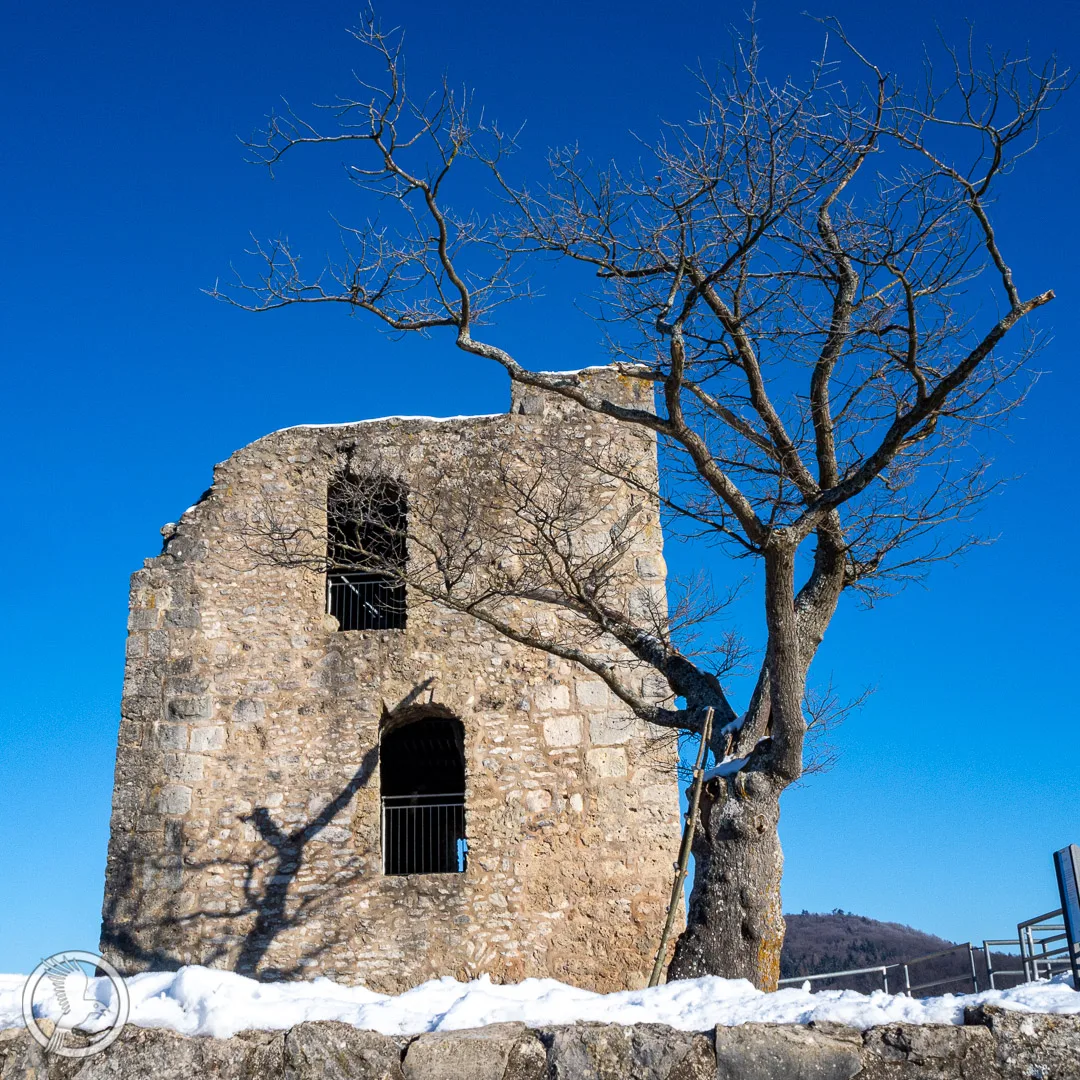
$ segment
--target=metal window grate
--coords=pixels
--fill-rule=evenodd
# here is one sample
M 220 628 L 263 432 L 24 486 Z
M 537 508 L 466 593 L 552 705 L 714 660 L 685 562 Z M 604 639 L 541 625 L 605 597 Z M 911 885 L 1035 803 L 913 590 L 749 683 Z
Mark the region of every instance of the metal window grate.
M 338 619 L 339 627 L 341 631 L 366 630 L 404 629 L 406 624 L 406 593 L 404 583 L 387 575 L 365 572 L 330 571 L 327 575 L 327 611 Z
M 428 795 L 382 796 L 382 845 L 384 874 L 395 875 L 465 872 L 467 849 L 465 837 L 465 793 Z

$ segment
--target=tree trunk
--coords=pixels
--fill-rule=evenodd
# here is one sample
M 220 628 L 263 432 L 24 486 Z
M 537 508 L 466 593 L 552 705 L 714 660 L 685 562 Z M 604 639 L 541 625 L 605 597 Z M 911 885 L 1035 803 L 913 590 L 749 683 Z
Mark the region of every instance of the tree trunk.
M 710 781 L 702 793 L 700 814 L 692 846 L 696 865 L 686 928 L 679 939 L 667 975 L 668 981 L 711 975 L 747 979 L 762 990 L 773 991 L 777 986 L 785 927 L 781 904 L 781 881 L 783 858 L 778 835 L 779 796 L 784 786 L 758 771 Z

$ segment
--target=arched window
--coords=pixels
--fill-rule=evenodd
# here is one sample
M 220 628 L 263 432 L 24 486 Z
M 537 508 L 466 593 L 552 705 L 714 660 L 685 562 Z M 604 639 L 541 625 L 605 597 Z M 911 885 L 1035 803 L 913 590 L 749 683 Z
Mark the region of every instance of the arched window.
M 401 576 L 407 561 L 407 501 L 405 488 L 395 481 L 383 478 L 360 478 L 340 473 L 328 485 L 327 514 L 327 611 L 338 619 L 339 630 L 404 629 L 406 621 L 406 588 Z
M 380 748 L 383 872 L 390 875 L 464 872 L 466 857 L 464 798 L 465 787 L 464 730 L 461 721 L 448 716 L 429 714 L 398 723 L 383 735 Z

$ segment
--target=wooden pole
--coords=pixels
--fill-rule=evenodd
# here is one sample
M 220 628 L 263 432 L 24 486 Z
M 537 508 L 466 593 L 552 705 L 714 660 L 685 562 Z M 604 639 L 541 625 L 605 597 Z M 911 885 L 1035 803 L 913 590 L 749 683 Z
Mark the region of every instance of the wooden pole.
M 683 889 L 687 873 L 693 835 L 696 825 L 704 771 L 703 766 L 712 728 L 714 709 L 710 706 L 706 711 L 701 740 L 693 773 L 693 780 L 686 822 L 684 830 L 664 928 L 648 985 L 653 987 L 658 985 L 664 968 L 664 961 L 678 906 L 682 901 Z

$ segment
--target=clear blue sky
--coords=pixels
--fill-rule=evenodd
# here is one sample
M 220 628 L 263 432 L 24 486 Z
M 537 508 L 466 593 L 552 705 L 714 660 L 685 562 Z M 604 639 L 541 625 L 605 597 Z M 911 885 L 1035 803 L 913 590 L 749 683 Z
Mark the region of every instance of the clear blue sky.
M 128 574 L 160 549 L 159 533 L 209 485 L 212 465 L 260 434 L 294 423 L 343 421 L 393 413 L 450 414 L 503 410 L 509 391 L 500 373 L 464 358 L 443 341 L 395 344 L 341 311 L 317 308 L 252 317 L 201 295 L 255 234 L 287 232 L 317 255 L 329 235 L 327 211 L 348 215 L 353 197 L 328 158 L 296 158 L 274 182 L 244 162 L 235 136 L 248 134 L 282 93 L 298 104 L 331 98 L 359 58 L 345 30 L 357 17 L 351 4 L 236 0 L 218 5 L 55 4 L 5 4 L 0 49 L 5 119 L 0 164 L 0 342 L 4 381 L 0 757 L 0 971 L 27 971 L 46 953 L 96 947 L 123 659 Z M 1057 112 L 1057 131 L 1012 180 L 998 220 L 1023 293 L 1058 291 L 1043 320 L 1057 335 L 1041 362 L 1046 374 L 998 447 L 999 469 L 1019 478 L 986 509 L 982 525 L 1001 539 L 868 614 L 845 606 L 827 637 L 817 668 L 846 690 L 878 686 L 871 703 L 840 733 L 840 766 L 785 797 L 782 831 L 787 853 L 786 910 L 843 908 L 959 939 L 1005 936 L 1019 919 L 1056 906 L 1050 850 L 1080 838 L 1080 734 L 1076 721 L 1076 481 L 1073 438 L 1078 410 L 1076 173 L 1079 94 Z M 653 131 L 659 117 L 682 118 L 693 105 L 686 65 L 717 55 L 743 3 L 506 3 L 500 0 L 386 2 L 383 18 L 408 26 L 412 80 L 423 85 L 446 68 L 508 126 L 527 120 L 525 150 L 537 169 L 547 144 L 578 140 L 600 155 L 632 149 L 627 130 Z M 910 1 L 899 8 L 839 0 L 825 7 L 881 65 L 910 70 L 926 37 L 960 37 L 966 15 L 993 45 L 1080 60 L 1080 4 Z M 590 335 L 571 356 L 555 346 L 554 315 L 567 294 L 556 287 L 548 301 L 510 312 L 497 333 L 534 367 L 568 368 L 603 359 Z M 821 28 L 799 15 L 807 0 L 763 0 L 757 6 L 771 71 L 801 73 L 820 45 Z

